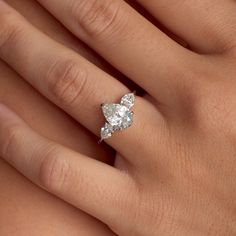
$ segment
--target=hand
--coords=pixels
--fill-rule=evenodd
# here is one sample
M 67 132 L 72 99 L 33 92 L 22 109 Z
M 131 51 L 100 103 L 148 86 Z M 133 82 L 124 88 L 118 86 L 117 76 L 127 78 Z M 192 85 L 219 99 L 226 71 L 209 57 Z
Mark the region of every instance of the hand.
M 5 236 L 14 234 L 21 235 L 49 235 L 56 234 L 57 236 L 64 235 L 103 235 L 111 235 L 105 226 L 83 212 L 79 211 L 36 186 L 0 159 L 0 206 L 1 204 L 0 219 L 1 225 L 0 230 L 0 234 Z M 107 149 L 106 145 L 93 145 L 97 143 L 97 138 L 96 138 L 71 119 L 62 111 L 45 99 L 30 86 L 17 74 L 1 61 L 0 64 L 0 101 L 9 106 L 15 111 L 32 127 L 38 132 L 45 136 L 71 148 L 77 151 L 106 162 L 112 162 L 111 152 Z M 52 38 L 79 53 L 99 67 L 125 82 L 130 82 L 108 64 L 82 43 L 74 37 L 49 13 L 35 1 L 21 0 L 8 0 L 6 1 L 25 17 L 29 22 Z M 131 85 L 131 90 L 138 90 Z M 37 223 L 37 227 L 33 226 Z
M 193 3 L 183 2 L 179 11 L 175 13 L 176 7 L 163 1 L 154 2 L 140 1 L 166 24 L 187 41 L 192 49 L 191 51 L 182 47 L 165 35 L 122 1 L 95 1 L 92 7 L 89 1 L 75 1 L 73 7 L 65 1 L 40 1 L 48 8 L 82 39 L 149 93 L 143 97 L 138 97 L 135 107 L 135 121 L 132 128 L 117 134 L 106 142 L 117 151 L 115 168 L 88 158 L 56 143 L 38 134 L 6 107 L 1 106 L 0 117 L 0 152 L 5 159 L 30 179 L 47 190 L 104 222 L 118 235 L 234 235 L 236 231 L 235 201 L 236 193 L 234 186 L 236 176 L 235 151 L 235 88 L 234 84 L 235 64 L 235 36 L 232 30 L 236 22 L 233 12 L 236 7 L 234 2 L 220 2 L 205 11 L 206 4 L 211 7 L 214 1 Z M 81 123 L 92 132 L 98 135 L 99 129 L 104 122 L 99 105 L 104 102 L 115 102 L 129 90 L 114 78 L 99 69 L 79 55 L 55 42 L 39 32 L 5 4 L 1 3 L 0 10 L 1 21 L 0 33 L 1 37 L 0 56 L 38 90 Z M 184 12 L 190 13 L 184 26 L 181 17 Z
M 0 225 L 0 235 L 6 236 L 19 235 L 58 235 L 56 236 L 73 235 L 114 235 L 107 228 L 107 227 L 92 217 L 78 210 L 43 190 L 37 187 L 8 165 L 0 158 Z M 0 101 L 9 106 L 15 111 L 32 127 L 41 134 L 73 149 L 103 161 L 112 162 L 112 152 L 104 145 L 97 145 L 97 138 L 90 133 L 63 112 L 42 96 L 30 86 L 16 73 L 0 60 Z M 66 46 L 74 48 L 103 68 L 109 68 L 98 57 L 94 56 L 86 47 L 75 40 L 51 15 L 36 2 L 24 0 L 7 0 L 12 5 L 19 11 L 33 24 L 51 37 L 63 42 Z

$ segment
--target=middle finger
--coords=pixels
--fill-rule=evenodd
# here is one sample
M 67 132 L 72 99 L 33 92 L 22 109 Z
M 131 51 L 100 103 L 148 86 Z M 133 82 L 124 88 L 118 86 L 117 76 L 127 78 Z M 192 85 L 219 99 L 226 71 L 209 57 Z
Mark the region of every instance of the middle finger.
M 101 112 L 100 104 L 106 102 L 114 102 L 129 91 L 125 86 L 74 52 L 57 43 L 38 31 L 24 20 L 19 14 L 6 4 L 0 1 L 0 21 L 2 24 L 0 28 L 0 57 L 8 63 L 29 82 L 52 101 L 66 111 L 87 128 L 98 136 L 100 128 L 105 122 Z M 157 114 L 161 120 L 161 116 L 151 104 L 142 98 L 138 98 L 136 106 L 134 127 L 132 131 L 122 132 L 122 138 L 117 135 L 108 142 L 124 156 L 130 156 L 134 142 L 139 144 L 142 130 L 141 126 L 151 130 L 151 124 L 157 126 L 156 117 Z M 142 114 L 149 114 L 147 117 Z
M 77 36 L 88 44 L 112 64 L 156 98 L 162 103 L 172 102 L 177 100 L 179 96 L 173 97 L 176 92 L 176 87 L 180 82 L 183 77 L 183 71 L 189 78 L 187 71 L 197 67 L 200 62 L 197 55 L 184 48 L 168 37 L 126 3 L 121 0 L 66 0 L 37 0 L 44 6 L 60 21 L 67 27 Z

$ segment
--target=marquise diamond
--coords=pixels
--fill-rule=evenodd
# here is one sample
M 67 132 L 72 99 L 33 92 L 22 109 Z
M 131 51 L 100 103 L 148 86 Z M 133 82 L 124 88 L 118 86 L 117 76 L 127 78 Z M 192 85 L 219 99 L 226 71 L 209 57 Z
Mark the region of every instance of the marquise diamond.
M 105 123 L 104 127 L 101 128 L 101 138 L 103 139 L 107 139 L 111 137 L 113 132 L 114 132 L 112 125 L 111 125 L 107 123 Z
M 134 105 L 135 101 L 135 97 L 134 93 L 129 93 L 122 97 L 121 101 L 121 105 L 125 106 L 129 109 L 131 109 Z

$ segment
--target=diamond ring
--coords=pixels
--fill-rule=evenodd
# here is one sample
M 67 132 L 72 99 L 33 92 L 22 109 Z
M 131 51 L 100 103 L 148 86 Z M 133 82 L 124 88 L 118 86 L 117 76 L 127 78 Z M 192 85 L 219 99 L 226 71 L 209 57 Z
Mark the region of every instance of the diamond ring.
M 101 138 L 100 142 L 111 137 L 113 133 L 117 131 L 121 131 L 128 128 L 132 125 L 134 113 L 130 109 L 134 106 L 135 100 L 135 91 L 134 93 L 130 93 L 123 96 L 121 100 L 120 104 L 111 103 L 109 104 L 103 104 L 101 105 L 103 114 L 106 119 L 106 123 L 105 124 L 101 129 Z

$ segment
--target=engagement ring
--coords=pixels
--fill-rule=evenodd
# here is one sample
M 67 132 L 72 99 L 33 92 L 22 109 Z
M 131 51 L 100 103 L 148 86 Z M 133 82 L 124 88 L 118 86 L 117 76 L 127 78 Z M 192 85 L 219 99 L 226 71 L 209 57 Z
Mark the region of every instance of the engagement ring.
M 135 100 L 135 93 L 130 93 L 125 95 L 124 95 L 121 100 L 120 104 L 111 103 L 109 104 L 102 104 L 102 110 L 103 114 L 106 119 L 106 123 L 105 124 L 101 129 L 101 138 L 100 142 L 111 137 L 113 133 L 117 131 L 121 131 L 128 128 L 132 125 L 134 113 L 130 109 L 134 106 Z

